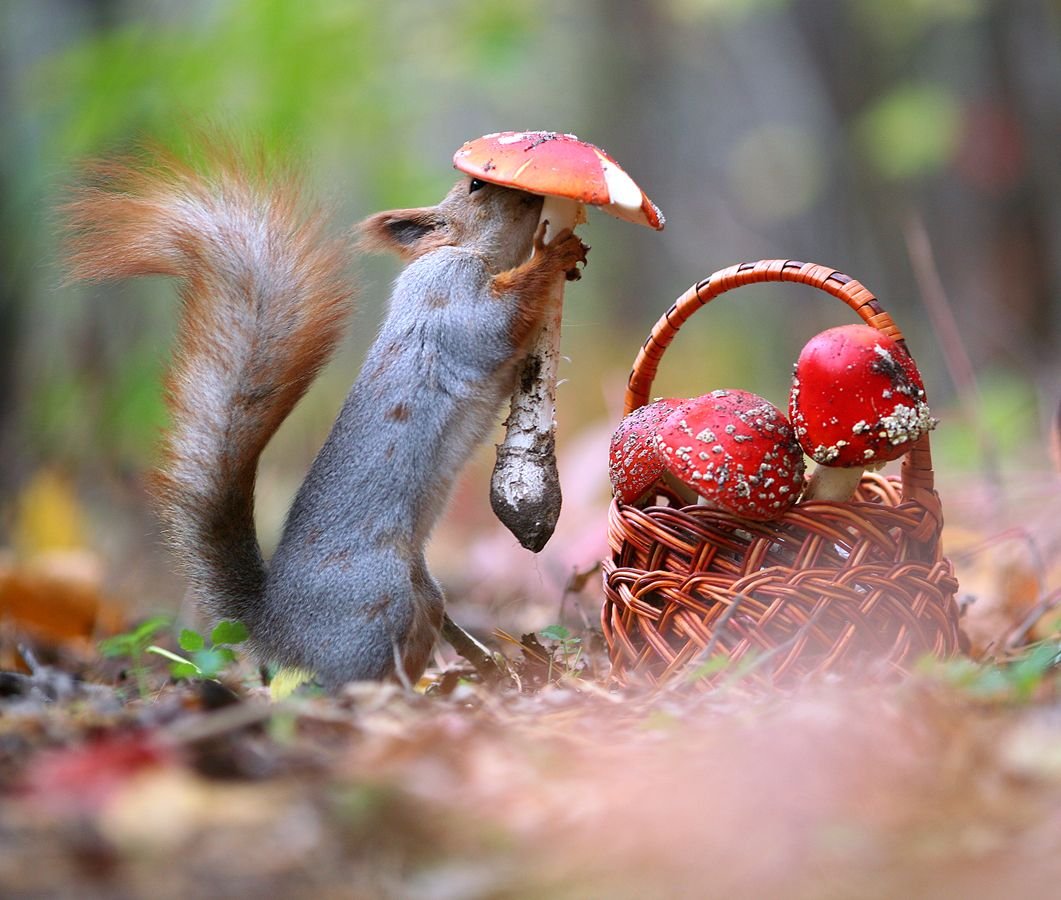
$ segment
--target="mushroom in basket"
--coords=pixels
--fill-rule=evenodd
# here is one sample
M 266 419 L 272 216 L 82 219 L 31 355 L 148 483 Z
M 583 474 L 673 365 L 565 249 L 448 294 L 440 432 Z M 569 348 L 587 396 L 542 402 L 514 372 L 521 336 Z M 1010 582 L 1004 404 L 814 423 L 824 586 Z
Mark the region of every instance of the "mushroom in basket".
M 920 438 L 938 424 L 929 411 L 920 373 L 905 347 L 874 327 L 858 324 L 830 328 L 811 339 L 803 349 L 797 362 L 790 397 L 790 417 L 803 450 L 818 464 L 802 499 L 846 502 L 852 498 L 865 469 L 875 470 L 905 454 Z
M 626 417 L 613 439 L 610 471 L 616 494 L 623 502 L 633 502 L 644 496 L 661 476 L 675 480 L 701 498 L 702 504 L 748 520 L 768 520 L 780 517 L 795 503 L 803 484 L 804 467 L 802 450 L 785 415 L 762 397 L 740 390 L 717 390 L 690 401 L 664 400 L 643 408 Z
M 654 501 L 658 494 L 669 490 L 682 505 L 696 504 L 697 495 L 667 471 L 658 448 L 657 437 L 659 428 L 674 411 L 690 401 L 669 398 L 657 400 L 630 413 L 622 421 L 611 438 L 609 458 L 609 474 L 615 495 L 625 504 L 636 505 Z

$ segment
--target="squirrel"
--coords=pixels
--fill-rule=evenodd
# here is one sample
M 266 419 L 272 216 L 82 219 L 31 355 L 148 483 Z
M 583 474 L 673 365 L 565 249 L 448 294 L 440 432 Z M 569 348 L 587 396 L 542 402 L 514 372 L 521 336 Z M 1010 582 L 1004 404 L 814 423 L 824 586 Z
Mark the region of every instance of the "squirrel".
M 141 161 L 102 162 L 66 206 L 71 276 L 96 281 L 154 273 L 179 279 L 182 314 L 165 396 L 171 420 L 152 487 L 161 518 L 194 593 L 210 616 L 243 622 L 257 660 L 312 674 L 329 692 L 352 680 L 419 679 L 444 619 L 444 596 L 425 565 L 424 548 L 463 464 L 492 427 L 548 302 L 548 284 L 562 274 L 575 279 L 589 249 L 568 230 L 546 244 L 541 197 L 463 176 L 437 206 L 379 212 L 359 225 L 363 248 L 396 252 L 403 262 L 377 339 L 289 510 L 278 547 L 266 566 L 253 522 L 256 473 L 262 450 L 332 354 L 342 335 L 354 294 L 345 277 L 348 241 L 325 238 L 324 215 L 306 204 L 294 178 L 273 175 L 231 153 L 215 153 L 207 166 L 190 166 L 160 153 Z

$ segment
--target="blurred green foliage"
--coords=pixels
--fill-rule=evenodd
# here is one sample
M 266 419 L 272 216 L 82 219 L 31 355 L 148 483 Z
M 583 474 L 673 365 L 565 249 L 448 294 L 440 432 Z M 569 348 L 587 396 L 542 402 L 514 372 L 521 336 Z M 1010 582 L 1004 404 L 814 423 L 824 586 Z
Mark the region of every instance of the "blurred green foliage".
M 36 66 L 29 88 L 29 102 L 54 119 L 56 140 L 50 147 L 58 159 L 73 160 L 147 137 L 193 157 L 205 131 L 221 128 L 252 136 L 268 150 L 288 152 L 321 146 L 359 156 L 370 152 L 374 179 L 395 180 L 405 193 L 424 177 L 414 140 L 379 141 L 378 135 L 414 135 L 425 112 L 417 82 L 425 76 L 455 82 L 486 70 L 502 71 L 515 60 L 534 31 L 534 7 L 469 1 L 446 2 L 444 22 L 420 4 L 388 4 L 315 0 L 294 4 L 279 0 L 241 0 L 232 3 L 189 3 L 182 14 L 157 4 L 151 12 L 81 41 Z
M 980 458 L 912 275 L 903 229 L 911 210 L 924 218 L 944 284 L 982 379 L 984 425 L 1000 431 L 1001 450 L 1031 445 L 1041 463 L 1043 391 L 1056 390 L 1061 286 L 1056 135 L 1061 127 L 1059 12 L 1046 0 L 696 0 L 505 3 L 498 0 L 380 3 L 373 0 L 194 0 L 188 3 L 45 0 L 0 5 L 0 408 L 0 489 L 14 491 L 44 459 L 87 474 L 144 469 L 163 414 L 160 385 L 177 312 L 171 285 L 62 286 L 56 209 L 84 157 L 131 150 L 147 138 L 194 157 L 204 135 L 218 131 L 261 146 L 305 171 L 309 189 L 332 205 L 339 228 L 379 208 L 434 202 L 451 182 L 450 155 L 466 138 L 503 128 L 572 130 L 612 151 L 668 215 L 668 229 L 657 236 L 592 212 L 584 233 L 593 250 L 586 276 L 568 295 L 560 409 L 561 444 L 589 423 L 617 418 L 626 371 L 653 320 L 691 283 L 737 260 L 784 256 L 835 265 L 870 286 L 909 335 L 942 426 L 932 438 L 940 467 L 976 467 Z M 687 395 L 729 385 L 757 391 L 783 406 L 791 362 L 814 331 L 850 320 L 846 312 L 794 288 L 744 292 L 703 312 L 667 355 L 656 392 Z M 277 440 L 278 469 L 293 483 L 316 446 L 371 337 L 393 262 L 363 263 L 364 300 L 350 347 Z
M 890 47 L 907 47 L 930 30 L 941 25 L 957 25 L 983 15 L 990 4 L 990 0 L 890 0 L 886 2 L 862 2 L 855 0 L 849 6 L 862 27 L 876 35 L 883 45 Z
M 1016 468 L 1028 467 L 1041 453 L 1039 442 L 1039 414 L 1037 398 L 1033 385 L 1011 371 L 993 369 L 981 373 L 979 381 L 979 413 L 983 429 L 990 435 L 996 452 Z M 954 468 L 973 471 L 982 464 L 983 449 L 979 443 L 974 425 L 964 416 L 955 413 L 933 435 L 933 449 Z
M 902 181 L 941 169 L 951 159 L 958 141 L 960 110 L 956 100 L 944 87 L 928 84 L 901 84 L 873 103 L 859 118 L 855 133 L 862 150 L 880 174 L 892 181 Z

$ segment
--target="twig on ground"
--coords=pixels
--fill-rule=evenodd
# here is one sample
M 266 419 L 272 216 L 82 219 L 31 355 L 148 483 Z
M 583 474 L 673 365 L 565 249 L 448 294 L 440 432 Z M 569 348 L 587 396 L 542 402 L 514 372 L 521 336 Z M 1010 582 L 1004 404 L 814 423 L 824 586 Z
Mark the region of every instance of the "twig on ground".
M 473 665 L 477 673 L 490 685 L 506 678 L 506 671 L 499 662 L 496 654 L 453 621 L 448 614 L 444 614 L 441 632 L 443 637 L 457 653 Z
M 981 399 L 974 366 L 964 345 L 955 315 L 942 281 L 924 222 L 917 213 L 911 213 L 905 224 L 904 233 L 908 254 L 922 301 L 927 313 L 948 373 L 956 389 L 959 401 L 978 444 L 987 481 L 991 485 L 995 510 L 1000 512 L 1005 504 L 998 450 L 995 441 L 985 425 L 981 411 Z
M 1020 624 L 1008 634 L 1003 643 L 1004 649 L 1009 650 L 1015 649 L 1024 643 L 1028 634 L 1037 622 L 1047 613 L 1061 605 L 1061 588 L 1051 592 L 1039 600 Z

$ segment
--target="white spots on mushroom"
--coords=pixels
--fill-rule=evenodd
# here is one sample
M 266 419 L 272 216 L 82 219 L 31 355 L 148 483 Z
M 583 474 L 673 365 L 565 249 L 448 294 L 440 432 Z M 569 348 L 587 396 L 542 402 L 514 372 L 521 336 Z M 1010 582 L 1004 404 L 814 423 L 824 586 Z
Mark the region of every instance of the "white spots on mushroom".
M 922 435 L 935 428 L 939 421 L 930 415 L 929 407 L 923 402 L 919 402 L 912 407 L 899 404 L 895 406 L 891 413 L 881 418 L 879 425 L 881 436 L 894 446 L 918 440 Z
M 819 445 L 814 447 L 810 455 L 815 461 L 822 464 L 826 464 L 837 458 L 840 452 L 839 448 L 835 446 L 829 446 Z
M 661 439 L 672 451 L 664 456 L 665 464 L 672 474 L 719 508 L 754 519 L 770 519 L 791 505 L 802 484 L 803 457 L 791 427 L 783 414 L 763 399 L 742 391 L 716 391 L 691 402 L 661 427 Z M 777 489 L 779 480 L 789 485 L 788 492 L 780 493 Z

